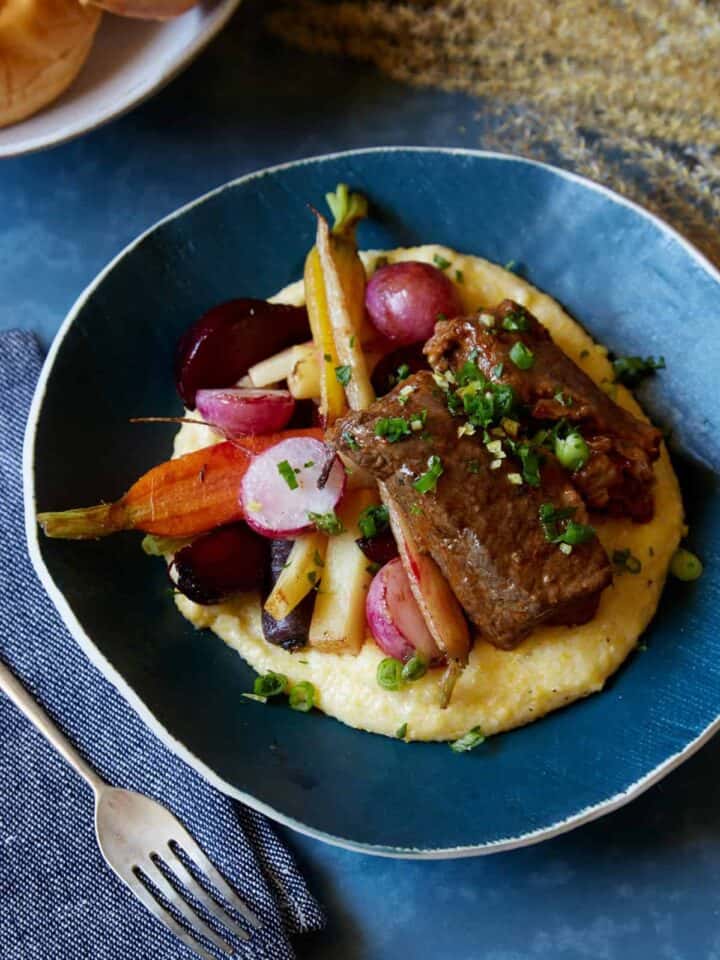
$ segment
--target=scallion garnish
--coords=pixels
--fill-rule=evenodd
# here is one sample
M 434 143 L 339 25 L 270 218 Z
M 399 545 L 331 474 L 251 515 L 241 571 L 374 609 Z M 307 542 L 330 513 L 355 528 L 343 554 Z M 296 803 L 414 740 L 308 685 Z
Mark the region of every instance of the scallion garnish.
M 379 685 L 384 689 L 390 691 L 397 691 L 401 688 L 403 663 L 400 660 L 388 657 L 381 660 L 377 667 L 376 678 Z
M 413 488 L 423 495 L 436 490 L 437 482 L 444 471 L 441 459 L 436 455 L 431 455 L 428 459 L 428 470 L 422 474 L 413 482 Z
M 403 680 L 411 682 L 419 679 L 427 673 L 428 666 L 427 662 L 420 656 L 414 655 L 403 666 L 401 675 Z
M 290 490 L 294 490 L 298 488 L 299 484 L 294 470 L 286 459 L 278 463 L 277 468 L 279 473 L 285 481 Z
M 268 672 L 267 674 L 255 677 L 253 688 L 254 695 L 267 698 L 276 696 L 284 692 L 288 684 L 288 677 L 282 674 L 272 672 Z
M 480 727 L 476 726 L 458 739 L 450 743 L 450 749 L 454 752 L 458 753 L 467 752 L 473 749 L 485 741 L 485 737 Z
M 396 443 L 412 435 L 410 423 L 406 418 L 400 417 L 384 417 L 377 419 L 375 427 L 375 435 L 384 439 L 389 443 Z
M 312 683 L 305 681 L 301 681 L 294 684 L 289 693 L 289 705 L 291 709 L 301 712 L 309 712 L 315 704 L 315 689 Z
M 350 449 L 355 451 L 361 449 L 359 444 L 352 433 L 348 431 L 343 431 L 341 435 L 341 439 Z
M 374 505 L 366 508 L 361 512 L 358 518 L 358 526 L 362 534 L 366 538 L 371 538 L 387 530 L 389 524 L 388 509 L 383 505 Z
M 438 254 L 433 255 L 433 262 L 438 269 L 443 270 L 447 269 L 450 265 L 450 261 Z
M 552 503 L 543 503 L 539 509 L 539 519 L 547 542 L 554 543 L 566 543 L 574 546 L 584 543 L 592 539 L 597 533 L 592 526 L 578 523 L 570 519 L 575 512 L 575 508 L 568 508 L 556 509 Z M 566 525 L 562 528 L 558 527 L 562 523 Z
M 562 466 L 571 471 L 579 470 L 586 464 L 590 454 L 589 447 L 578 430 L 572 430 L 564 437 L 556 436 L 554 442 L 554 449 L 555 455 Z
M 352 368 L 348 365 L 344 365 L 335 367 L 335 375 L 338 382 L 343 386 L 347 386 L 352 378 Z
M 464 276 L 463 271 L 459 270 L 455 270 L 455 279 L 457 283 L 462 284 L 464 283 Z
M 334 511 L 323 514 L 311 512 L 307 514 L 308 518 L 316 527 L 321 532 L 329 536 L 339 535 L 345 531 L 345 527 Z
M 618 575 L 627 572 L 633 574 L 639 574 L 642 568 L 642 564 L 640 560 L 632 554 L 629 548 L 614 550 L 612 554 L 612 562 Z
M 408 364 L 404 363 L 397 368 L 396 377 L 397 383 L 409 377 L 410 373 L 410 368 Z
M 502 321 L 502 328 L 507 331 L 512 332 L 524 332 L 528 330 L 529 323 L 527 317 L 523 312 L 515 311 L 505 315 Z
M 532 368 L 535 359 L 534 354 L 522 341 L 518 340 L 513 345 L 509 353 L 509 358 L 517 368 L 524 371 Z
M 673 555 L 670 566 L 670 570 L 673 575 L 682 581 L 692 581 L 697 579 L 703 574 L 703 565 L 699 558 L 692 552 L 684 548 L 679 548 Z
M 629 356 L 615 359 L 612 363 L 615 376 L 615 381 L 631 387 L 636 385 L 645 377 L 666 366 L 664 357 L 660 356 L 657 360 L 651 356 L 644 359 L 638 356 Z
M 397 730 L 395 736 L 399 739 L 403 739 L 406 737 L 408 726 L 407 722 L 404 722 Z

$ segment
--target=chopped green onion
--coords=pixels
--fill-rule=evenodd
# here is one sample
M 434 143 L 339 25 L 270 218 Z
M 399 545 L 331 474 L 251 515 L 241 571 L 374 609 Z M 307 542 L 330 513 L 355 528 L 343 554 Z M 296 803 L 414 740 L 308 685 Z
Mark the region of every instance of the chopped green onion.
M 438 254 L 433 255 L 433 263 L 441 270 L 447 269 L 450 265 L 450 261 Z
M 313 561 L 316 566 L 320 568 L 324 567 L 325 565 L 324 561 L 317 550 L 315 550 L 313 556 Z
M 628 572 L 632 574 L 638 574 L 642 568 L 642 564 L 640 560 L 632 554 L 629 548 L 614 550 L 612 556 L 612 562 L 618 573 Z
M 428 667 L 427 662 L 418 655 L 413 655 L 404 665 L 402 669 L 402 680 L 413 682 L 419 679 L 426 674 Z
M 579 470 L 586 464 L 590 454 L 589 448 L 579 431 L 573 430 L 563 438 L 559 436 L 555 436 L 554 447 L 555 455 L 562 466 L 571 471 Z
M 509 353 L 510 359 L 518 369 L 525 370 L 532 368 L 535 359 L 534 354 L 523 342 L 518 340 L 513 345 Z
M 502 324 L 503 329 L 510 332 L 524 332 L 528 330 L 529 324 L 527 316 L 523 312 L 516 311 L 507 314 L 503 319 Z
M 266 698 L 276 696 L 284 692 L 288 684 L 288 677 L 282 674 L 271 672 L 255 678 L 253 686 L 253 694 Z
M 464 283 L 464 276 L 463 271 L 459 270 L 455 270 L 455 279 L 457 283 L 462 284 Z
M 343 386 L 347 386 L 352 378 L 352 368 L 348 365 L 344 365 L 335 367 L 335 375 L 338 382 Z
M 360 514 L 358 518 L 358 526 L 362 534 L 366 538 L 371 538 L 383 532 L 387 529 L 389 524 L 388 511 L 387 507 L 383 505 L 373 505 L 364 509 Z
M 564 543 L 572 545 L 579 545 L 592 539 L 597 533 L 592 526 L 578 523 L 570 519 L 575 512 L 575 508 L 556 509 L 552 503 L 543 503 L 539 509 L 539 519 L 547 542 L 554 543 Z M 559 530 L 558 524 L 567 521 L 564 529 Z
M 303 465 L 305 469 L 308 469 L 315 465 L 313 460 L 308 460 L 310 461 L 306 461 Z
M 436 490 L 437 482 L 444 471 L 441 459 L 436 455 L 431 455 L 428 460 L 428 470 L 415 480 L 413 484 L 414 489 L 423 495 Z
M 381 660 L 377 668 L 376 678 L 379 685 L 384 689 L 390 691 L 397 691 L 401 688 L 403 663 L 400 660 L 388 657 Z
M 408 364 L 404 363 L 397 368 L 396 377 L 397 383 L 407 378 L 410 374 L 410 369 Z
M 409 421 L 402 417 L 385 417 L 377 419 L 375 427 L 375 435 L 383 438 L 389 443 L 396 443 L 410 436 L 412 432 Z
M 452 751 L 457 753 L 468 752 L 484 742 L 485 737 L 480 727 L 476 726 L 458 739 L 450 743 L 450 747 Z
M 310 522 L 314 524 L 319 531 L 329 536 L 339 535 L 345 531 L 345 527 L 334 511 L 323 514 L 310 512 L 307 515 Z
M 703 574 L 703 565 L 699 558 L 692 552 L 684 548 L 679 548 L 672 557 L 670 568 L 671 573 L 677 578 L 683 581 L 692 581 L 697 579 Z
M 289 693 L 289 705 L 291 709 L 301 712 L 309 712 L 313 707 L 315 703 L 315 689 L 312 683 L 304 680 L 294 684 Z
M 638 356 L 629 356 L 615 359 L 612 363 L 616 381 L 631 387 L 636 385 L 645 377 L 660 369 L 665 369 L 665 359 L 661 356 L 656 360 L 651 356 L 644 359 Z
M 266 704 L 268 698 L 265 696 L 259 695 L 252 693 L 242 693 L 242 696 L 247 699 L 264 704 Z
M 287 484 L 290 490 L 296 490 L 299 485 L 294 470 L 286 459 L 277 464 L 278 471 Z
M 361 449 L 359 444 L 352 433 L 348 431 L 343 431 L 341 435 L 341 439 L 350 449 L 355 451 Z
M 540 457 L 536 450 L 532 448 L 528 443 L 517 444 L 514 453 L 521 459 L 523 480 L 531 486 L 539 486 L 541 481 L 540 472 Z
M 397 730 L 395 736 L 399 739 L 403 739 L 406 737 L 408 726 L 407 722 L 404 722 Z

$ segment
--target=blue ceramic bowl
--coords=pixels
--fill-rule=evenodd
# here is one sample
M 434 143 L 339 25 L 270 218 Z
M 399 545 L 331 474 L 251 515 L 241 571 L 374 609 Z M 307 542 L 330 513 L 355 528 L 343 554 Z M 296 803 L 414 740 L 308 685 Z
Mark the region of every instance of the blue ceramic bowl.
M 38 571 L 74 637 L 162 739 L 221 789 L 297 830 L 362 851 L 405 856 L 447 856 L 489 852 L 549 837 L 622 805 L 690 756 L 720 725 L 720 648 L 719 579 L 720 500 L 715 469 L 720 463 L 720 274 L 666 225 L 603 188 L 558 170 L 516 158 L 468 151 L 377 149 L 320 158 L 273 169 L 229 184 L 170 216 L 128 247 L 80 297 L 59 334 L 45 367 L 29 423 L 26 450 L 26 492 L 30 549 Z M 306 208 L 341 180 L 370 197 L 374 216 L 361 228 L 360 245 L 374 248 L 437 242 L 502 263 L 513 260 L 533 282 L 556 297 L 602 342 L 623 353 L 665 355 L 668 369 L 641 389 L 641 400 L 659 423 L 672 429 L 694 546 L 705 561 L 705 576 L 695 584 L 669 583 L 642 652 L 632 658 L 603 692 L 516 732 L 494 738 L 472 753 L 456 756 L 445 744 L 406 744 L 351 729 L 321 714 L 301 715 L 280 707 L 260 708 L 242 699 L 254 676 L 238 655 L 209 633 L 198 633 L 176 613 L 162 567 L 142 556 L 136 534 L 82 544 L 38 538 L 33 508 L 60 509 L 119 496 L 139 474 L 168 455 L 169 428 L 129 426 L 131 415 L 178 413 L 171 361 L 178 336 L 203 310 L 230 297 L 268 295 L 301 274 L 305 254 L 313 242 L 313 221 Z

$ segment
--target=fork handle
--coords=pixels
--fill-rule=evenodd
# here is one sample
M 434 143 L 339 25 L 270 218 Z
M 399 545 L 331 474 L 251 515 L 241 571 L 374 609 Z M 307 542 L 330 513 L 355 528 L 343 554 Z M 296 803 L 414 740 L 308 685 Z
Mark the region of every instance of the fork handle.
M 97 794 L 105 785 L 95 771 L 90 767 L 8 668 L 0 660 L 0 687 L 3 691 L 57 750 L 89 784 Z

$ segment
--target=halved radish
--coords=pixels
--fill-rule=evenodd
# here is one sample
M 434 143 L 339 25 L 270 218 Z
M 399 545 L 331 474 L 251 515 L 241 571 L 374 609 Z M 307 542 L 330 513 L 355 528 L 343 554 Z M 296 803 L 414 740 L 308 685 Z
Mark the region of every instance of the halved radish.
M 332 513 L 343 495 L 346 478 L 345 469 L 333 450 L 319 440 L 300 438 L 293 438 L 275 445 L 254 458 L 242 480 L 240 488 L 240 500 L 247 523 L 260 534 L 273 538 L 291 538 L 315 527 L 313 517 Z
M 373 578 L 366 600 L 366 618 L 372 634 L 380 648 L 389 656 L 405 661 L 417 653 L 429 662 L 439 659 L 442 655 L 426 625 L 400 558 L 396 558 L 384 566 Z
M 230 439 L 246 435 L 255 435 L 269 433 L 282 429 L 291 419 L 295 406 L 295 399 L 285 390 L 228 388 L 198 389 L 195 399 L 196 407 L 203 419 Z

